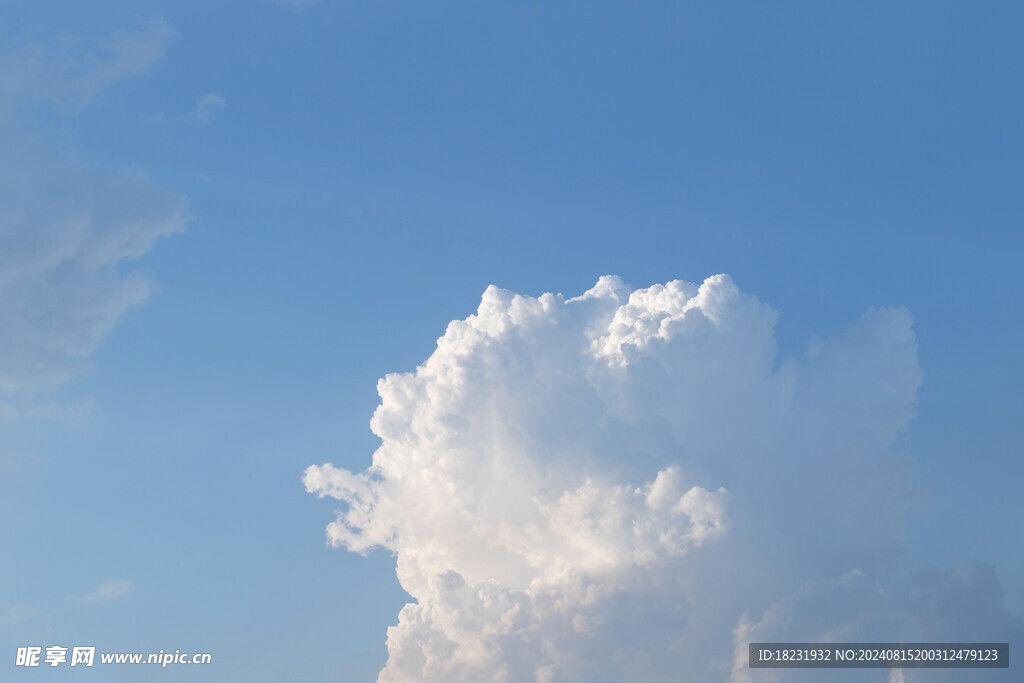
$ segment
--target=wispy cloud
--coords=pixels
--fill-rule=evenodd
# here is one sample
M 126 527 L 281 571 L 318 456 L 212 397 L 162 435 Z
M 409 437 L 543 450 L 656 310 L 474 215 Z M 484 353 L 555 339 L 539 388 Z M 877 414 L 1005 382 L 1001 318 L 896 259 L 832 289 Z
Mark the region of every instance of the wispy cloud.
M 218 114 L 227 104 L 227 100 L 221 93 L 211 92 L 198 97 L 190 110 L 182 114 L 168 114 L 164 112 L 158 112 L 146 115 L 142 120 L 143 125 L 154 127 L 185 124 L 193 126 L 202 127 L 210 125 Z
M 6 322 L 0 331 L 0 391 L 24 393 L 52 387 L 88 367 L 87 358 L 128 309 L 146 299 L 150 284 L 144 276 L 123 271 L 125 263 L 146 253 L 161 238 L 184 230 L 188 215 L 183 201 L 150 185 L 144 179 L 66 163 L 40 147 L 10 142 L 5 159 L 8 171 L 0 176 L 0 316 Z
M 0 401 L 0 420 L 25 418 L 36 419 L 57 420 L 72 424 L 83 424 L 93 412 L 95 407 L 95 398 L 90 396 L 73 403 L 62 403 L 52 399 L 47 401 L 39 402 L 20 402 Z
M 191 114 L 190 119 L 194 124 L 202 126 L 208 125 L 213 119 L 216 113 L 225 107 L 227 101 L 222 94 L 213 92 L 205 94 L 198 99 L 193 108 Z
M 149 280 L 124 266 L 147 252 L 161 238 L 184 230 L 188 217 L 184 201 L 148 183 L 140 174 L 98 170 L 63 158 L 21 131 L 19 110 L 52 104 L 69 117 L 121 81 L 145 74 L 160 60 L 176 32 L 164 20 L 154 20 L 94 40 L 84 38 L 23 46 L 0 60 L 0 141 L 4 149 L 4 172 L 0 176 L 0 339 L 0 413 L 10 416 L 81 416 L 83 411 L 54 403 L 14 404 L 28 394 L 52 388 L 88 367 L 88 358 L 102 339 L 110 332 L 127 309 L 143 301 L 149 293 Z
M 69 39 L 45 45 L 37 44 L 24 45 L 0 60 L 0 89 L 7 104 L 45 102 L 65 108 L 74 108 L 89 104 L 118 82 L 145 74 L 162 58 L 176 33 L 172 26 L 161 18 L 140 23 L 134 28 L 116 32 L 96 40 Z
M 135 588 L 131 581 L 120 579 L 122 580 L 106 580 L 100 583 L 94 590 L 87 594 L 75 598 L 76 601 L 87 603 L 94 603 L 116 599 L 129 593 Z
M 0 623 L 9 624 L 13 624 L 30 620 L 36 616 L 39 612 L 37 608 L 14 604 L 10 604 L 5 609 L 0 617 Z

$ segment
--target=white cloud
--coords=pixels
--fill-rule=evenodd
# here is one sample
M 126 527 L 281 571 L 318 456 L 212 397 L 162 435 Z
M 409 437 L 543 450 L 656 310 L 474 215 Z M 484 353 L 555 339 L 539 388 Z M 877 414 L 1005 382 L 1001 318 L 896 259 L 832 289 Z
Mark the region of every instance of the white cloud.
M 149 281 L 140 274 L 121 271 L 124 263 L 145 254 L 159 238 L 182 231 L 188 216 L 183 202 L 136 177 L 85 168 L 61 161 L 41 149 L 9 144 L 8 172 L 0 175 L 0 320 L 4 321 L 0 335 L 0 391 L 18 393 L 50 388 L 86 368 L 87 357 L 128 308 L 143 301 L 150 291 Z
M 362 475 L 328 465 L 310 467 L 303 478 L 308 491 L 345 502 L 327 533 L 331 543 L 361 553 L 378 546 L 396 554 L 398 579 L 412 597 L 387 635 L 389 658 L 380 681 L 727 681 L 733 674 L 735 633 L 767 628 L 761 616 L 794 593 L 835 576 L 882 576 L 897 567 L 903 548 L 903 519 L 914 496 L 911 460 L 891 444 L 913 415 L 921 376 L 910 314 L 900 307 L 872 309 L 839 333 L 814 342 L 805 357 L 777 362 L 774 334 L 775 312 L 720 274 L 698 285 L 678 281 L 633 291 L 616 277 L 605 277 L 579 298 L 548 294 L 533 298 L 490 287 L 474 316 L 450 323 L 436 350 L 414 373 L 387 375 L 377 386 L 382 400 L 370 424 L 383 443 Z
M 226 104 L 226 99 L 220 93 L 207 93 L 199 98 L 192 109 L 191 120 L 195 125 L 205 126 L 211 123 L 216 112 L 223 108 Z
M 0 93 L 5 94 L 6 105 L 45 102 L 63 107 L 79 107 L 89 104 L 117 82 L 145 74 L 161 59 L 176 33 L 172 26 L 162 19 L 143 22 L 133 29 L 115 32 L 96 41 L 87 42 L 77 38 L 47 45 L 35 44 L 24 45 L 0 61 Z
M 13 624 L 33 619 L 39 612 L 38 608 L 15 604 L 9 604 L 0 617 L 0 624 Z
M 4 169 L 0 176 L 0 402 L 5 406 L 0 412 L 7 415 L 77 415 L 83 410 L 46 404 L 20 408 L 4 399 L 54 387 L 87 367 L 87 358 L 128 308 L 147 298 L 150 288 L 147 278 L 124 269 L 128 262 L 146 253 L 159 238 L 181 231 L 188 219 L 184 202 L 134 174 L 93 169 L 60 157 L 24 134 L 18 123 L 17 110 L 40 104 L 54 105 L 64 111 L 88 104 L 119 80 L 145 73 L 161 57 L 175 31 L 164 21 L 152 21 L 83 46 L 81 40 L 47 46 L 32 45 L 0 60 L 0 92 L 4 105 L 0 110 L 0 141 L 4 148 Z
M 78 425 L 84 424 L 92 414 L 95 408 L 95 400 L 93 396 L 88 396 L 83 399 L 72 403 L 63 403 L 55 400 L 41 401 L 0 401 L 0 420 L 21 419 L 38 419 L 62 421 L 69 424 Z
M 153 113 L 143 117 L 142 122 L 145 126 L 154 127 L 183 124 L 200 127 L 204 127 L 211 124 L 219 111 L 223 109 L 227 103 L 226 99 L 221 93 L 211 92 L 198 97 L 192 107 L 184 115 L 169 115 L 162 112 Z
M 92 592 L 76 598 L 77 601 L 87 603 L 96 603 L 115 599 L 123 596 L 129 593 L 135 588 L 131 581 L 120 579 L 122 580 L 103 580 Z

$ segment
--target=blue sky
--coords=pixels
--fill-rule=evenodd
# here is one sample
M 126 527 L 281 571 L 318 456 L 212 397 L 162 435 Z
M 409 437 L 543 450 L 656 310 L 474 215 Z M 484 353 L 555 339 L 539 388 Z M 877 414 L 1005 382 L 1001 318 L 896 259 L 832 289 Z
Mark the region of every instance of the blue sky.
M 302 471 L 322 462 L 362 472 L 380 442 L 368 426 L 383 375 L 411 371 L 430 356 L 449 322 L 472 314 L 488 284 L 531 296 L 554 291 L 577 297 L 608 273 L 637 288 L 723 273 L 777 312 L 779 359 L 801 356 L 815 337 L 836 335 L 871 306 L 903 305 L 911 313 L 922 375 L 914 417 L 893 446 L 916 464 L 915 500 L 892 580 L 932 566 L 947 571 L 973 560 L 993 566 L 1010 613 L 1024 615 L 1024 559 L 1019 548 L 1022 391 L 1019 255 L 1024 252 L 1021 8 L 1013 3 L 862 3 L 849 7 L 809 3 L 310 3 L 35 3 L 4 0 L 0 30 L 0 142 L 3 146 L 0 228 L 4 327 L 0 461 L 0 528 L 8 550 L 0 559 L 0 640 L 6 653 L 24 645 L 93 644 L 109 651 L 195 650 L 214 653 L 212 668 L 153 673 L 168 680 L 373 680 L 386 661 L 385 631 L 409 598 L 395 578 L 395 559 L 384 549 L 365 556 L 325 547 L 324 530 L 337 506 L 304 491 Z M 31 277 L 31 262 L 64 253 L 67 261 Z M 123 594 L 102 597 L 93 592 L 109 581 L 123 581 Z M 61 672 L 62 677 L 109 678 L 110 672 Z

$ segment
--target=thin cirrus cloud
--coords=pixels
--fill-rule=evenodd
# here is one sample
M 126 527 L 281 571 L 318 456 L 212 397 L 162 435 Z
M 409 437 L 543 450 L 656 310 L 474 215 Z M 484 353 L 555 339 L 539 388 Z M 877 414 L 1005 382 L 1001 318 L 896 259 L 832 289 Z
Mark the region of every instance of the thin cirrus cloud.
M 143 301 L 151 291 L 148 279 L 138 274 L 120 272 L 118 266 L 149 251 L 158 239 L 182 231 L 188 218 L 184 202 L 138 178 L 67 163 L 47 154 L 46 150 L 11 146 L 18 150 L 8 158 L 19 172 L 0 175 L 0 318 L 5 322 L 0 340 L 0 391 L 13 395 L 49 389 L 88 368 L 87 357 L 116 324 L 127 309 Z
M 133 28 L 114 32 L 93 41 L 71 40 L 45 45 L 36 43 L 23 45 L 0 60 L 0 90 L 8 99 L 18 103 L 45 102 L 65 108 L 73 108 L 88 105 L 117 83 L 129 78 L 142 76 L 161 60 L 176 35 L 174 28 L 162 18 L 139 23 Z
M 151 286 L 146 278 L 123 268 L 125 264 L 147 253 L 160 238 L 183 231 L 189 217 L 184 201 L 156 187 L 139 174 L 101 170 L 64 158 L 23 132 L 20 115 L 40 107 L 53 109 L 68 118 L 123 80 L 145 74 L 160 60 L 176 32 L 164 21 L 156 20 L 92 41 L 67 41 L 59 46 L 27 45 L 0 59 L 0 90 L 4 95 L 0 116 L 0 137 L 5 149 L 5 172 L 0 175 L 0 332 L 0 400 L 50 389 L 88 368 L 87 358 L 127 310 L 147 298 Z M 39 409 L 22 409 L 2 400 L 3 415 L 39 413 Z
M 193 107 L 191 114 L 190 119 L 195 125 L 204 126 L 210 124 L 217 112 L 225 107 L 227 102 L 224 96 L 219 93 L 214 92 L 205 94 L 198 99 Z
M 170 115 L 160 112 L 148 115 L 143 119 L 143 123 L 148 126 L 155 127 L 182 124 L 182 123 L 197 127 L 204 127 L 209 125 L 213 122 L 217 115 L 227 104 L 227 100 L 221 93 L 211 92 L 198 97 L 189 111 L 183 115 Z
M 37 608 L 16 604 L 9 604 L 6 608 L 0 615 L 0 624 L 13 624 L 30 620 L 37 616 L 40 612 Z
M 107 601 L 119 598 L 124 596 L 131 592 L 134 588 L 133 582 L 127 580 L 120 579 L 116 580 L 104 580 L 92 591 L 76 598 L 77 601 L 85 603 L 95 603 Z
M 306 490 L 346 504 L 327 530 L 330 543 L 362 554 L 378 546 L 395 554 L 400 584 L 412 597 L 387 633 L 388 660 L 379 681 L 744 681 L 748 671 L 736 661 L 748 640 L 826 640 L 838 634 L 900 635 L 929 621 L 929 595 L 985 596 L 984 608 L 955 633 L 934 627 L 927 636 L 1004 635 L 1020 625 L 1003 611 L 994 579 L 982 569 L 891 583 L 902 556 L 904 520 L 916 495 L 911 458 L 893 444 L 914 414 L 921 373 L 910 313 L 902 307 L 873 308 L 832 337 L 816 340 L 800 359 L 776 358 L 775 311 L 719 274 L 699 285 L 678 281 L 634 291 L 616 277 L 605 277 L 580 297 L 544 294 L 536 298 L 488 287 L 476 314 L 450 324 L 431 357 L 412 373 L 388 375 L 377 384 L 381 399 L 370 426 L 383 441 L 366 472 L 355 473 L 327 464 L 306 469 Z M 920 596 L 892 606 L 864 598 L 874 590 Z M 779 671 L 773 680 L 804 680 L 802 672 Z

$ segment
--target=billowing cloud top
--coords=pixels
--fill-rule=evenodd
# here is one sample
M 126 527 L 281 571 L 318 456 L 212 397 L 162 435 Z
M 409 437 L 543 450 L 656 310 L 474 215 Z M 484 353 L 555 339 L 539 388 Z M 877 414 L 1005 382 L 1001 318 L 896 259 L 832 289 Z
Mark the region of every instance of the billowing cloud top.
M 744 671 L 734 667 L 736 639 L 745 633 L 773 636 L 778 613 L 816 581 L 845 592 L 848 582 L 830 577 L 883 575 L 900 556 L 904 515 L 913 491 L 910 462 L 889 445 L 912 416 L 921 375 L 909 313 L 903 308 L 873 308 L 841 333 L 814 343 L 804 358 L 777 363 L 773 309 L 739 290 L 727 275 L 716 275 L 699 286 L 681 280 L 632 291 L 617 277 L 605 277 L 576 299 L 548 293 L 534 299 L 490 286 L 475 315 L 451 323 L 430 358 L 413 373 L 387 375 L 377 386 L 382 400 L 370 424 L 382 441 L 370 468 L 358 475 L 329 464 L 307 468 L 306 490 L 347 504 L 327 530 L 330 542 L 360 553 L 382 546 L 396 555 L 399 581 L 413 598 L 388 633 L 389 660 L 380 681 L 704 681 L 742 679 Z M 855 616 L 835 612 L 801 635 L 811 641 Z

